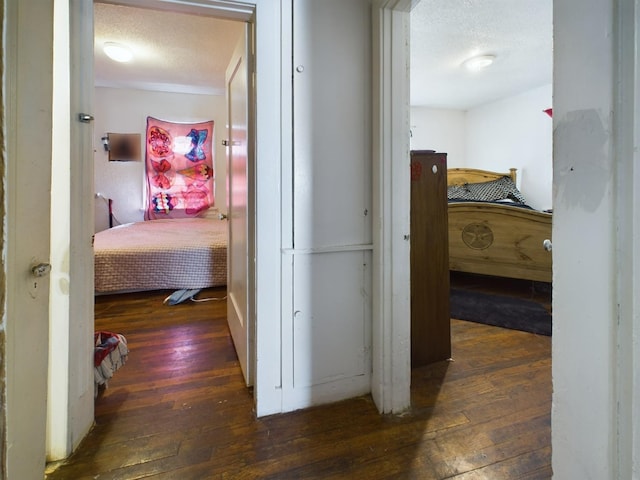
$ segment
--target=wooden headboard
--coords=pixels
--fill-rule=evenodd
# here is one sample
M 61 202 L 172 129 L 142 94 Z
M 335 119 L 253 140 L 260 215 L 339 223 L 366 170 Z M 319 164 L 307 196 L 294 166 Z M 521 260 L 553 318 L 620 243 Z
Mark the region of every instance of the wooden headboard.
M 465 168 L 451 168 L 447 170 L 447 180 L 448 186 L 457 185 L 463 185 L 469 183 L 480 183 L 495 180 L 506 176 L 510 177 L 515 185 L 516 181 L 516 168 L 510 168 L 510 171 L 506 173 L 494 172 L 477 169 Z

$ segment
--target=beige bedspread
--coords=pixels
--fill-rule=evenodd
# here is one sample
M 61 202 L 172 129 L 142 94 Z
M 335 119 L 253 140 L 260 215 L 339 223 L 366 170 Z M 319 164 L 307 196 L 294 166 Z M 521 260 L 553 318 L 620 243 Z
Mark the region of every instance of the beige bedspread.
M 95 292 L 100 293 L 169 289 L 192 289 L 226 285 L 227 253 L 227 220 L 208 218 L 189 218 L 185 219 L 154 220 L 121 225 L 95 234 L 94 243 L 95 273 Z

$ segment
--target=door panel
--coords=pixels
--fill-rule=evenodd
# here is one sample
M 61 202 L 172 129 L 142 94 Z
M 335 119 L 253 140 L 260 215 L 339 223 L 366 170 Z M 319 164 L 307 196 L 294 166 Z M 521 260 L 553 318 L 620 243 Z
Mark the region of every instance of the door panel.
M 43 478 L 45 463 L 45 450 L 49 327 L 48 322 L 49 292 L 49 277 L 46 267 L 33 272 L 32 267 L 49 262 L 51 157 L 52 129 L 52 85 L 53 1 L 42 0 L 37 2 L 5 2 L 4 37 L 7 43 L 2 50 L 5 56 L 3 95 L 6 108 L 3 125 L 6 148 L 2 159 L 6 191 L 3 196 L 6 231 L 3 236 L 7 275 L 2 286 L 5 305 L 5 325 L 2 368 L 6 375 L 4 411 L 3 446 L 3 472 L 6 478 L 29 479 Z
M 250 174 L 252 162 L 252 153 L 249 130 L 249 106 L 248 99 L 250 67 L 247 52 L 251 25 L 247 24 L 246 34 L 242 36 L 231 59 L 227 72 L 228 126 L 227 149 L 227 211 L 229 240 L 227 284 L 228 324 L 247 386 L 253 384 L 252 353 L 252 336 L 250 302 L 250 262 L 252 247 L 249 234 L 250 219 L 254 213 L 251 204 Z
M 359 376 L 367 384 L 370 372 L 370 296 L 370 252 L 355 251 L 305 255 L 296 255 L 294 262 L 295 294 L 293 340 L 293 375 L 294 387 L 302 389 L 350 378 L 354 384 Z
M 326 0 L 294 0 L 294 43 L 293 59 L 294 117 L 294 247 L 298 249 L 371 243 L 371 112 L 371 68 L 369 35 L 360 33 L 370 31 L 369 4 L 362 1 Z

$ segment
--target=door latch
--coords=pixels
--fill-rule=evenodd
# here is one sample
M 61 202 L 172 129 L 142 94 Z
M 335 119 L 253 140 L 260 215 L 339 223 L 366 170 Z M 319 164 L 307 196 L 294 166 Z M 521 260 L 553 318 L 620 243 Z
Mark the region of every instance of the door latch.
M 94 120 L 94 117 L 92 115 L 84 113 L 79 113 L 78 116 L 78 120 L 83 123 L 89 123 Z
M 32 275 L 35 277 L 43 277 L 49 274 L 51 270 L 51 265 L 48 263 L 41 263 L 37 265 L 36 265 L 31 268 Z

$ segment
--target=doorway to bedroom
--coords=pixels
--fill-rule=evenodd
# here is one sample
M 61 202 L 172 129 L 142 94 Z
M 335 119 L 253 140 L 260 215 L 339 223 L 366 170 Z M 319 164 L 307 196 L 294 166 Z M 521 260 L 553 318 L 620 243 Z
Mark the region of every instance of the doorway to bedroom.
M 442 8 L 437 2 L 421 0 L 411 12 L 410 101 L 410 147 L 413 152 L 430 150 L 444 155 L 444 165 L 448 173 L 436 213 L 430 210 L 429 226 L 446 216 L 448 274 L 451 290 L 440 300 L 447 304 L 452 361 L 440 361 L 412 370 L 412 389 L 429 384 L 435 398 L 483 398 L 496 407 L 485 427 L 488 432 L 511 414 L 527 430 L 533 431 L 541 411 L 548 422 L 551 404 L 551 252 L 545 249 L 544 240 L 551 240 L 552 191 L 552 72 L 553 68 L 552 29 L 552 2 L 539 2 L 534 5 L 493 0 L 474 5 L 456 0 Z M 491 377 L 508 370 L 512 382 L 490 386 L 456 381 L 480 369 Z M 517 398 L 518 412 L 494 397 L 498 392 L 505 398 Z M 441 173 L 428 167 L 421 174 L 433 177 Z M 481 169 L 486 179 L 468 180 Z M 545 435 L 538 447 L 550 446 L 550 438 Z M 518 217 L 505 222 L 509 208 Z M 412 166 L 412 183 L 420 181 Z M 458 193 L 477 194 L 475 199 Z M 456 183 L 454 176 L 464 179 Z
M 235 318 L 248 316 L 242 305 L 250 300 L 247 260 L 247 223 L 250 211 L 251 155 L 250 96 L 246 79 L 249 67 L 237 59 L 244 57 L 251 40 L 249 24 L 213 11 L 216 17 L 185 12 L 151 10 L 131 5 L 94 4 L 95 70 L 95 114 L 94 143 L 103 147 L 95 150 L 96 289 L 95 330 L 114 331 L 126 337 L 130 353 L 126 366 L 109 380 L 110 389 L 101 389 L 96 405 L 96 418 L 105 417 L 124 392 L 136 391 L 136 397 L 162 402 L 156 393 L 180 388 L 185 408 L 221 381 L 220 369 L 242 381 L 250 351 L 228 336 Z M 171 154 L 148 164 L 144 155 L 150 122 L 163 122 L 150 128 L 173 137 L 172 125 L 199 134 L 183 154 L 193 162 L 181 168 L 170 165 Z M 140 159 L 111 159 L 113 147 L 108 141 L 118 134 L 138 134 L 142 143 Z M 135 62 L 113 63 L 97 48 L 114 42 L 127 45 L 133 51 Z M 151 193 L 154 187 L 170 187 L 182 176 L 188 189 L 170 198 L 166 194 L 161 205 Z M 102 259 L 103 246 L 110 256 L 115 245 L 123 245 L 123 251 L 112 258 Z M 149 220 L 149 205 L 157 207 L 157 219 Z M 185 199 L 186 215 L 174 215 L 182 207 L 180 195 Z M 234 270 L 233 289 L 227 287 L 229 272 Z M 236 351 L 245 353 L 241 372 Z M 228 242 L 233 240 L 236 256 L 229 255 Z M 203 192 L 207 183 L 212 186 L 208 196 Z M 137 238 L 131 246 L 124 236 Z M 199 127 L 211 121 L 210 130 Z M 170 146 L 175 154 L 176 139 Z M 252 383 L 248 372 L 245 384 Z M 245 263 L 235 261 L 244 255 Z M 119 273 L 114 279 L 113 265 Z
M 457 0 L 442 9 L 434 2 L 422 0 L 411 12 L 410 105 L 411 151 L 431 150 L 444 153 L 447 176 L 447 198 L 442 198 L 439 206 L 448 219 L 448 264 L 452 289 L 475 292 L 476 298 L 467 299 L 458 294 L 451 301 L 454 312 L 471 320 L 481 320 L 481 310 L 473 307 L 472 302 L 500 300 L 499 294 L 537 303 L 540 315 L 531 317 L 532 321 L 541 324 L 537 332 L 550 333 L 552 259 L 551 250 L 552 184 L 552 140 L 553 2 L 515 5 L 503 0 L 493 0 L 470 7 L 467 2 Z M 516 323 L 500 318 L 503 326 L 512 326 Z M 519 310 L 526 316 L 528 305 L 523 304 Z M 473 208 L 462 202 L 475 201 Z M 488 312 L 497 317 L 499 312 Z

